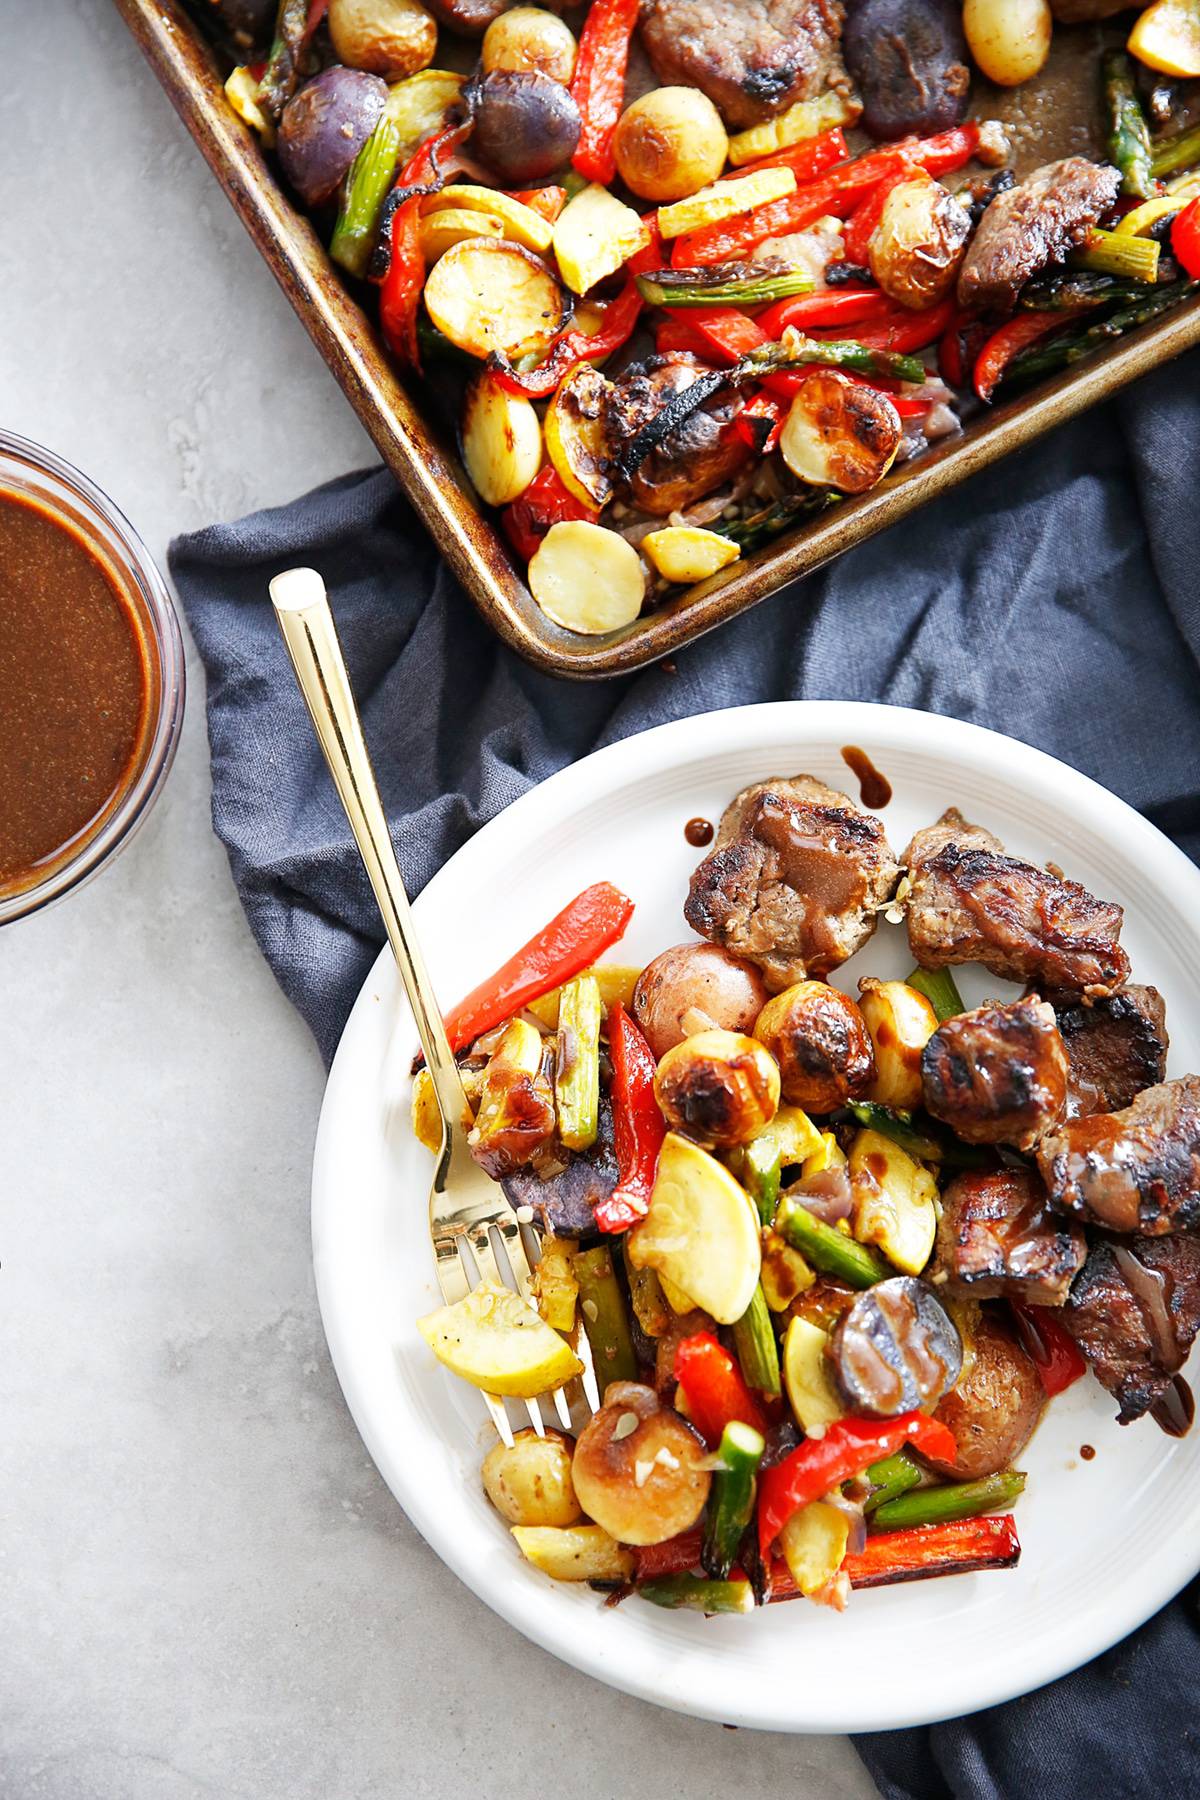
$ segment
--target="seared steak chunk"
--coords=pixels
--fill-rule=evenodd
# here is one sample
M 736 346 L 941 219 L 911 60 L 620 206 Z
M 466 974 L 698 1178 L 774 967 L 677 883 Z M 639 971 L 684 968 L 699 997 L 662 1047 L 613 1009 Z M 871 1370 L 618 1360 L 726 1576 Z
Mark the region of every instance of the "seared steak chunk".
M 1130 984 L 1112 995 L 1086 1006 L 1050 995 L 1069 1057 L 1067 1117 L 1119 1111 L 1130 1105 L 1141 1091 L 1164 1081 L 1168 1044 L 1163 998 L 1154 987 Z
M 838 53 L 843 11 L 840 0 L 642 0 L 640 35 L 661 83 L 697 86 L 713 100 L 732 129 L 741 129 L 778 114 L 794 102 L 846 81 Z
M 1151 1237 L 1200 1228 L 1200 1077 L 1190 1075 L 1146 1089 L 1124 1110 L 1068 1120 L 1045 1137 L 1038 1149 L 1038 1163 L 1054 1204 L 1084 1220 L 1119 1232 L 1138 1232 Z
M 958 296 L 961 306 L 984 310 L 1009 310 L 1020 290 L 1031 277 L 1081 243 L 1115 201 L 1121 183 L 1117 169 L 1073 155 L 1036 170 L 1021 183 L 997 195 L 985 211 L 958 277 Z
M 808 775 L 756 784 L 738 794 L 722 818 L 715 846 L 694 872 L 683 914 L 698 934 L 758 964 L 771 991 L 777 992 L 809 976 L 824 977 L 861 947 L 875 931 L 877 911 L 893 894 L 900 872 L 878 820 L 861 811 L 849 798 Z
M 927 1042 L 921 1058 L 925 1108 L 969 1143 L 1011 1143 L 1019 1149 L 1029 1149 L 1062 1114 L 1066 1099 L 1067 1057 L 1051 1006 L 1030 995 L 1005 1006 L 986 1005 L 946 1020 Z
M 1121 906 L 1095 898 L 1084 887 L 1005 854 L 999 839 L 950 808 L 935 825 L 915 834 L 906 855 L 911 881 L 907 915 L 909 941 L 915 960 L 927 969 L 980 961 L 995 976 L 1030 981 L 1041 991 L 1056 989 L 1093 998 L 1113 993 L 1127 979 L 1130 961 L 1118 943 L 1123 917 Z
M 1061 1317 L 1101 1382 L 1119 1402 L 1119 1423 L 1126 1424 L 1142 1416 L 1159 1401 L 1186 1360 L 1200 1325 L 1200 1237 L 1149 1238 L 1136 1236 L 1123 1243 L 1102 1237 L 1094 1240 Z
M 1038 1305 L 1061 1307 L 1086 1255 L 1084 1232 L 1051 1210 L 1044 1186 L 1035 1171 L 1005 1168 L 989 1172 L 969 1172 L 956 1177 L 944 1191 L 933 1264 L 928 1277 L 939 1291 L 960 1298 L 1011 1298 Z

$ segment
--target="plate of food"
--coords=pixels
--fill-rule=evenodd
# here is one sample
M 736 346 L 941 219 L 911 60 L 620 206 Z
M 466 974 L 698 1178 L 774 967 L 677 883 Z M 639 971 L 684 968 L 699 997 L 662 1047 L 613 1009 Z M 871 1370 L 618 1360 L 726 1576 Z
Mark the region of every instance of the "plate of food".
M 1129 31 L 1110 0 L 1056 0 L 1003 0 L 771 0 L 602 0 L 569 9 L 480 0 L 208 0 L 119 0 L 132 28 L 315 340 L 468 591 L 511 645 L 555 672 L 589 678 L 646 664 L 803 574 L 1200 339 L 1200 137 L 1188 75 L 1200 75 L 1194 7 L 1157 0 Z
M 934 715 L 864 704 L 795 701 L 677 721 L 601 750 L 544 782 L 487 825 L 433 877 L 414 913 L 475 1112 L 473 1150 L 541 1241 L 536 1313 L 471 1299 L 443 1308 L 425 1216 L 435 1143 L 414 1025 L 387 952 L 362 988 L 331 1070 L 314 1159 L 313 1242 L 318 1293 L 335 1368 L 363 1439 L 398 1501 L 438 1555 L 493 1609 L 554 1655 L 641 1698 L 725 1723 L 809 1732 L 885 1729 L 965 1714 L 1065 1674 L 1127 1634 L 1169 1599 L 1200 1567 L 1189 1515 L 1198 1472 L 1184 1367 L 1200 1318 L 1200 1037 L 1200 874 L 1153 826 L 1085 776 L 1015 740 Z M 561 1380 L 573 1402 L 573 1430 L 537 1436 L 519 1413 L 523 1397 Z M 501 1446 L 478 1389 L 507 1394 L 515 1444 Z M 591 1363 L 605 1403 L 593 1414 L 575 1377 Z

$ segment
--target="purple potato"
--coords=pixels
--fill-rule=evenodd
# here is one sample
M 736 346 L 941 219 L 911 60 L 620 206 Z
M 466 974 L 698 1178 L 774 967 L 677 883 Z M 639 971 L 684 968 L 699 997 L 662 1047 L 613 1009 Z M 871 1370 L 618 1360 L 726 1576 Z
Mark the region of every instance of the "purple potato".
M 306 206 L 318 206 L 333 196 L 378 121 L 388 95 L 387 84 L 377 76 L 336 65 L 323 71 L 296 93 L 284 109 L 279 129 L 278 151 L 283 174 Z
M 577 145 L 581 124 L 578 108 L 568 89 L 540 71 L 493 70 L 474 90 L 472 151 L 502 182 L 522 187 L 553 173 L 568 163 Z
M 970 78 L 959 0 L 856 0 L 845 25 L 843 47 L 845 61 L 860 90 L 864 104 L 863 124 L 873 137 L 886 141 L 912 133 L 924 135 L 950 128 L 963 120 L 968 106 Z

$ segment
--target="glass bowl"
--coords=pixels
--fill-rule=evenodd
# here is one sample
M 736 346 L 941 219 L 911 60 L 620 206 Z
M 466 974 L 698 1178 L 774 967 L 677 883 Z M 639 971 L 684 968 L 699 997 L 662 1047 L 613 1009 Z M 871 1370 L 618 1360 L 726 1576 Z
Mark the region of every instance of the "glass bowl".
M 127 775 L 101 811 L 71 844 L 61 847 L 28 878 L 0 887 L 0 925 L 18 919 L 56 902 L 91 879 L 131 840 L 161 791 L 175 755 L 184 712 L 185 670 L 181 628 L 165 582 L 147 549 L 122 513 L 92 481 L 53 453 L 14 434 L 0 430 L 0 492 L 15 492 L 33 501 L 76 533 L 116 580 L 138 636 L 147 674 L 147 702 L 143 726 Z

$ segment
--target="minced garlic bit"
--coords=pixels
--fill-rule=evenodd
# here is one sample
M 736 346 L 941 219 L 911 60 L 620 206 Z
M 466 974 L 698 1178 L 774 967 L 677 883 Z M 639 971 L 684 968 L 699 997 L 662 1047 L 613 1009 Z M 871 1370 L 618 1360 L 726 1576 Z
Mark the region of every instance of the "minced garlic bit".
M 678 1470 L 680 1466 L 679 1461 L 664 1444 L 658 1450 L 653 1461 L 663 1467 L 673 1471 Z
M 639 1460 L 635 1460 L 635 1485 L 640 1489 L 645 1485 L 653 1470 L 654 1466 L 654 1460 Z
M 594 1299 L 588 1297 L 583 1299 L 581 1303 L 584 1314 L 591 1323 L 595 1323 L 598 1318 L 598 1306 Z
M 533 1207 L 527 1204 L 518 1207 L 515 1212 L 515 1216 L 519 1224 L 529 1224 L 533 1222 L 535 1216 Z
M 622 1413 L 614 1426 L 612 1437 L 614 1441 L 619 1441 L 632 1434 L 637 1428 L 640 1422 L 638 1414 L 630 1410 Z

